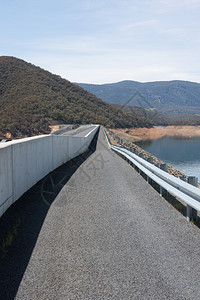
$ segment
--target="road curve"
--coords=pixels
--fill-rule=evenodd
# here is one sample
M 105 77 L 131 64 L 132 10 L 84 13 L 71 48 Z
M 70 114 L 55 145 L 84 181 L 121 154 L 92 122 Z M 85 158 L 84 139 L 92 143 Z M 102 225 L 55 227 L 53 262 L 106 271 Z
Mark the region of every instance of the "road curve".
M 85 137 L 87 135 L 98 126 L 94 125 L 82 125 L 76 129 L 70 130 L 72 131 L 66 131 L 68 132 L 61 134 L 63 135 L 67 135 L 79 137 Z
M 130 166 L 114 153 L 107 149 L 102 129 L 98 140 L 97 149 L 74 174 L 58 195 L 49 210 L 15 299 L 199 299 L 200 287 L 200 231 L 183 217 L 179 212 L 174 209 Z

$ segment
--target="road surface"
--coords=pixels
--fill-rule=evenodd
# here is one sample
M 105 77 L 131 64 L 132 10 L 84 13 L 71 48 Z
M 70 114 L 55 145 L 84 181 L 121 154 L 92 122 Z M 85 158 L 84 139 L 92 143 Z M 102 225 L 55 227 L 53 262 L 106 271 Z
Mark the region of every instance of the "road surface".
M 59 134 L 62 135 L 67 135 L 79 137 L 83 137 L 90 133 L 95 127 L 96 129 L 96 125 L 83 125 L 79 126 L 79 127 L 75 129 L 69 130 L 66 132 Z
M 27 268 L 20 285 L 16 299 L 129 299 L 199 299 L 200 295 L 200 230 L 190 223 L 152 188 L 134 169 L 118 156 L 108 149 L 101 129 L 96 150 L 73 175 L 58 195 L 49 210 Z

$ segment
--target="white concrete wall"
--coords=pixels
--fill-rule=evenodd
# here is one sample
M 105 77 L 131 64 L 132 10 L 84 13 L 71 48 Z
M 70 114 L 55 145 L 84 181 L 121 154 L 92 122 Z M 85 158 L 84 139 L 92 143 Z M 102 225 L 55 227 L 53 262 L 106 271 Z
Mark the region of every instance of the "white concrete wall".
M 13 190 L 14 202 L 18 199 L 29 189 L 42 178 L 51 171 L 53 170 L 52 154 L 53 149 L 52 144 L 52 136 L 47 136 L 36 138 L 32 138 L 23 140 L 23 139 L 18 142 L 13 144 L 13 180 L 14 178 L 13 186 L 14 192 Z
M 47 135 L 23 139 L 0 144 L 0 218 L 8 207 L 18 199 L 29 189 L 50 172 L 71 159 L 86 151 L 98 129 L 98 125 L 95 130 L 86 137 L 66 136 L 68 135 L 61 136 L 51 135 Z
M 53 151 L 53 158 L 52 163 L 53 161 L 53 169 L 55 169 L 61 165 L 65 163 L 69 160 L 69 150 L 70 136 L 60 136 L 52 135 Z
M 12 149 L 11 145 L 2 145 L 0 149 L 0 216 L 4 213 L 9 206 L 13 203 L 13 180 L 12 175 L 13 177 L 12 170 Z

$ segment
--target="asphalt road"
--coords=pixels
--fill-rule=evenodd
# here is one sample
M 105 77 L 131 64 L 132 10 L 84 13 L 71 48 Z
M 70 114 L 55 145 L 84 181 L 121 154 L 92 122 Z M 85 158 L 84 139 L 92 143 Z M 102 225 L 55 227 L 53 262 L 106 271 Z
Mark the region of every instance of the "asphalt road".
M 200 299 L 200 230 L 190 223 L 152 188 L 134 169 L 118 156 L 106 148 L 103 134 L 100 130 L 97 149 L 76 171 L 60 192 L 48 211 L 37 241 L 17 294 L 16 299 L 173 299 Z
M 78 129 L 71 130 L 67 132 L 62 134 L 63 135 L 72 135 L 78 137 L 83 137 L 85 136 L 97 126 L 94 125 L 83 125 L 77 128 Z

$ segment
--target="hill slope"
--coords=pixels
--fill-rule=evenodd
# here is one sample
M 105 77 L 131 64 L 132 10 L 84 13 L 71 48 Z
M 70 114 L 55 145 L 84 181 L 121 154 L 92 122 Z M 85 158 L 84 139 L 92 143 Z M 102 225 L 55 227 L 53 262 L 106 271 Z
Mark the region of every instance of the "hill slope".
M 0 135 L 4 135 L 7 132 L 11 132 L 13 136 L 28 136 L 36 134 L 49 132 L 49 125 L 56 122 L 77 124 L 82 123 L 96 123 L 104 125 L 108 127 L 151 127 L 151 122 L 145 119 L 123 111 L 99 99 L 94 95 L 79 87 L 60 77 L 24 61 L 13 57 L 2 56 L 0 59 L 0 110 L 1 114 L 0 123 Z
M 133 105 L 140 106 L 148 108 L 150 107 L 155 108 L 162 112 L 173 111 L 174 107 L 178 111 L 177 107 L 182 108 L 182 112 L 186 112 L 192 107 L 200 107 L 200 84 L 191 82 L 176 80 L 178 81 L 160 82 L 153 82 L 143 83 L 132 81 L 123 81 L 118 83 L 97 85 L 78 83 L 78 85 L 100 97 L 106 102 L 124 105 Z

